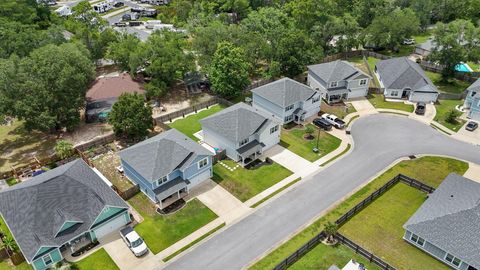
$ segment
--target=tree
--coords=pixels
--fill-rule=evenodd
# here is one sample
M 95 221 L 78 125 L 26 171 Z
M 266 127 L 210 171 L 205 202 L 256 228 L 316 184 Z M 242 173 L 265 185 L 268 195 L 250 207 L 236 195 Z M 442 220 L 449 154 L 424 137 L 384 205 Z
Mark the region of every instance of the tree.
M 153 129 L 152 109 L 145 104 L 144 97 L 137 93 L 123 93 L 113 106 L 108 118 L 108 122 L 113 126 L 114 133 L 135 140 L 146 137 L 149 133 L 149 129 Z
M 457 122 L 457 118 L 460 114 L 461 113 L 455 110 L 457 109 L 453 109 L 449 111 L 447 115 L 445 120 L 447 120 L 445 121 L 452 124 L 456 124 Z
M 235 97 L 245 89 L 250 83 L 248 71 L 249 69 L 249 64 L 245 59 L 244 50 L 228 42 L 221 42 L 218 47 L 215 53 L 210 67 L 209 68 L 209 77 L 213 87 L 213 91 L 217 94 L 223 97 Z
M 8 254 L 11 256 L 15 252 L 18 250 L 18 247 L 14 239 L 10 236 L 7 236 L 3 238 L 1 242 L 2 242 L 2 247 L 6 249 Z
M 61 140 L 56 143 L 55 150 L 56 155 L 61 159 L 65 159 L 70 157 L 74 154 L 74 150 L 73 145 L 71 142 L 65 140 Z
M 334 239 L 333 237 L 337 234 L 338 229 L 338 225 L 329 221 L 324 226 L 324 231 L 327 237 L 327 242 L 333 243 Z
M 135 50 L 139 47 L 140 41 L 135 35 L 127 34 L 123 34 L 119 36 L 118 41 L 113 42 L 108 45 L 107 53 L 107 57 L 115 62 L 122 70 L 126 71 L 130 69 L 130 60 Z
M 314 134 L 314 130 L 312 126 L 308 125 L 307 127 L 306 125 L 305 131 L 306 137 L 307 139 L 311 139 L 312 137 L 313 132 Z

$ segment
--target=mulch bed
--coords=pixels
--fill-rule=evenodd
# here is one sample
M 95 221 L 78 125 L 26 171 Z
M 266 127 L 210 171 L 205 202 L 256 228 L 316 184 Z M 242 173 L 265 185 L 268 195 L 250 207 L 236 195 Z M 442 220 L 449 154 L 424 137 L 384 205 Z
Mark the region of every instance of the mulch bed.
M 157 207 L 156 212 L 161 215 L 166 215 L 174 213 L 182 208 L 186 205 L 186 203 L 184 199 L 180 199 L 163 209 L 158 208 Z

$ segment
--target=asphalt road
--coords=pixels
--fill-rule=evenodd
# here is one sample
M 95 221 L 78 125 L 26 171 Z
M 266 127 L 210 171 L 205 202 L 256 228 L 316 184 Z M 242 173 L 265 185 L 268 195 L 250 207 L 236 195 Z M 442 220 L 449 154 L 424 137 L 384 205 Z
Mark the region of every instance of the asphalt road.
M 166 269 L 206 269 L 210 270 L 241 269 L 279 243 L 320 214 L 337 201 L 343 198 L 400 158 L 412 155 L 425 154 L 450 156 L 480 164 L 480 147 L 455 140 L 444 135 L 426 125 L 402 116 L 396 116 L 384 114 L 378 114 L 358 119 L 352 127 L 352 134 L 354 141 L 354 147 L 352 152 L 334 163 L 329 167 L 303 180 L 301 184 L 277 199 L 262 207 L 252 214 L 208 240 L 180 258 L 167 265 Z

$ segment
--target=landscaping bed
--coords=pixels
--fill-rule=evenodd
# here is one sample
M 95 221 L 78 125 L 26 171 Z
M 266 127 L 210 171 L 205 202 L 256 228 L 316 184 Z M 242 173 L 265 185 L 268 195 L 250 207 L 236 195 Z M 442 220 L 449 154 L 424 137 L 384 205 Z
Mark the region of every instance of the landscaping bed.
M 378 109 L 392 109 L 399 110 L 407 112 L 413 112 L 414 108 L 414 105 L 410 104 L 406 104 L 402 101 L 398 102 L 392 102 L 386 101 L 383 95 L 381 94 L 370 94 L 367 98 L 374 107 Z
M 456 132 L 464 125 L 466 121 L 461 119 L 457 117 L 455 121 L 448 121 L 448 117 L 452 110 L 455 110 L 456 105 L 462 105 L 464 101 L 460 100 L 439 100 L 435 106 L 436 110 L 436 114 L 434 120 L 451 130 Z M 461 113 L 457 111 L 456 112 L 459 116 Z
M 339 147 L 341 143 L 340 139 L 324 131 L 320 131 L 318 134 L 318 128 L 311 124 L 308 124 L 308 126 L 314 129 L 312 135 L 314 138 L 309 140 L 305 139 L 306 132 L 306 128 L 300 127 L 294 127 L 290 129 L 282 129 L 280 145 L 284 147 L 298 155 L 312 162 L 320 158 L 333 151 Z M 319 152 L 317 153 L 313 152 L 313 148 L 317 147 L 317 139 L 318 135 L 318 146 Z
M 106 251 L 102 248 L 97 251 L 96 251 L 85 258 L 75 263 L 76 266 L 81 270 L 96 270 L 100 269 L 105 270 L 114 270 L 119 269 L 118 267 Z
M 118 156 L 115 152 L 109 152 L 98 156 L 94 159 L 91 159 L 92 162 L 97 169 L 121 192 L 125 191 L 129 189 L 134 186 L 132 182 L 125 176 L 120 173 L 117 168 L 120 164 L 120 160 Z
M 233 168 L 238 164 L 231 160 L 223 160 L 214 165 L 213 170 L 213 175 L 212 179 L 240 200 L 244 202 L 277 183 L 284 179 L 293 173 L 276 162 L 269 165 L 265 164 L 257 168 L 249 170 L 240 166 L 231 171 L 220 163 L 222 163 L 231 168 Z
M 207 207 L 201 203 L 197 198 L 190 201 L 181 210 L 169 215 L 161 215 L 156 212 L 156 205 L 147 198 L 143 193 L 139 193 L 127 201 L 143 216 L 144 221 L 138 224 L 135 229 L 144 240 L 152 253 L 156 254 L 192 233 L 204 226 L 218 217 L 218 216 Z

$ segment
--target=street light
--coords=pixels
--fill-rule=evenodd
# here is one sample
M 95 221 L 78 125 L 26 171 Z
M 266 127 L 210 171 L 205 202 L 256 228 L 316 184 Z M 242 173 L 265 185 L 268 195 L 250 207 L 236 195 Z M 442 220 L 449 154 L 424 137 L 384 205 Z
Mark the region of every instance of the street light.
M 318 153 L 319 151 L 318 146 L 319 148 L 319 140 L 320 132 L 320 128 L 318 128 L 318 133 L 317 137 L 316 148 L 315 146 L 312 150 L 314 151 L 312 152 Z

